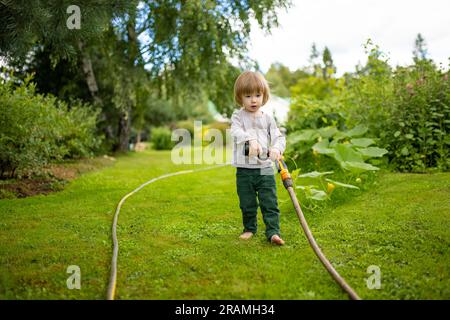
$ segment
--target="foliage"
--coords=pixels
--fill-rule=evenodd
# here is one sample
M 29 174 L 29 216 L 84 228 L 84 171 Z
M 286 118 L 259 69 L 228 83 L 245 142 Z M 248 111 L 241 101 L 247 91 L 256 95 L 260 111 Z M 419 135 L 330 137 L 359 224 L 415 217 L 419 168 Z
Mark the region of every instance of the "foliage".
M 119 259 L 117 299 L 207 299 L 244 299 L 345 300 L 349 298 L 330 277 L 311 249 L 300 226 L 289 196 L 282 185 L 280 177 L 276 176 L 280 213 L 281 236 L 287 242 L 283 248 L 274 247 L 266 240 L 262 215 L 258 213 L 258 231 L 250 241 L 239 241 L 238 237 L 242 229 L 241 216 L 233 177 L 236 171 L 228 165 L 212 170 L 175 176 L 148 185 L 127 199 L 122 207 L 118 223 Z M 55 193 L 47 197 L 32 197 L 18 200 L 0 199 L 0 233 L 2 248 L 0 259 L 0 300 L 105 299 L 110 271 L 107 265 L 111 258 L 111 222 L 118 200 L 146 181 L 169 172 L 201 168 L 193 164 L 177 165 L 171 162 L 171 152 L 147 150 L 141 153 L 118 157 L 113 166 L 91 174 L 83 175 L 70 183 L 66 192 Z M 450 172 L 423 175 L 386 173 L 377 178 L 376 193 L 348 189 L 359 196 L 350 199 L 337 186 L 332 195 L 335 201 L 320 201 L 331 205 L 324 210 L 314 214 L 300 202 L 307 221 L 319 245 L 338 271 L 363 299 L 419 300 L 424 299 L 450 299 L 449 243 L 450 239 Z M 67 266 L 74 263 L 82 269 L 81 290 L 67 290 Z M 371 265 L 380 265 L 382 274 L 381 290 L 372 290 L 367 287 L 367 268 Z M 259 265 L 256 276 L 254 265 Z
M 271 93 L 281 97 L 290 97 L 291 93 L 290 88 L 300 79 L 309 76 L 304 70 L 300 69 L 291 72 L 288 67 L 280 63 L 273 63 L 265 75 L 266 80 L 268 81 L 271 89 Z
M 392 70 L 388 63 L 389 58 L 369 39 L 365 45 L 365 49 L 368 56 L 367 62 L 365 66 L 358 66 L 356 73 L 346 79 L 346 84 L 339 99 L 343 107 L 343 111 L 347 113 L 347 125 L 351 127 L 361 124 L 367 125 L 371 136 L 381 138 L 383 147 L 389 147 L 383 143 L 388 133 L 386 129 L 387 124 L 390 120 L 393 105 L 394 91 L 393 77 Z
M 174 143 L 171 139 L 172 134 L 170 129 L 166 127 L 155 127 L 151 129 L 151 131 L 150 138 L 154 149 L 159 150 L 167 150 L 172 148 L 174 144 Z
M 450 85 L 449 72 L 444 73 L 442 70 L 438 70 L 430 61 L 422 60 L 408 68 L 397 68 L 394 85 L 395 91 L 393 108 L 389 124 L 389 129 L 385 144 L 390 146 L 392 160 L 392 164 L 401 171 L 422 171 L 433 166 L 441 170 L 450 170 Z
M 386 156 L 391 168 L 398 171 L 421 172 L 433 168 L 440 170 L 449 170 L 450 166 L 449 154 L 450 138 L 450 92 L 449 71 L 444 71 L 426 58 L 426 51 L 423 38 L 418 36 L 413 65 L 394 69 L 389 66 L 389 58 L 369 39 L 365 45 L 366 52 L 368 56 L 367 63 L 363 66 L 358 66 L 355 74 L 347 74 L 340 79 L 326 79 L 320 75 L 300 80 L 292 89 L 292 103 L 287 125 L 289 135 L 299 136 L 301 142 L 311 131 L 298 132 L 304 129 L 319 129 L 332 125 L 341 131 L 364 125 L 367 129 L 367 136 L 375 138 L 379 147 L 389 150 Z M 310 147 L 300 142 L 297 146 L 300 153 Z M 370 154 L 373 150 L 365 152 Z
M 95 133 L 96 120 L 98 115 L 98 110 L 92 110 L 89 106 L 74 102 L 70 106 L 52 96 L 45 96 L 35 93 L 35 85 L 29 82 L 31 77 L 15 89 L 11 81 L 5 81 L 0 84 L 0 154 L 1 174 L 9 172 L 11 177 L 38 172 L 46 164 L 53 160 L 59 160 L 67 158 L 75 158 L 91 156 L 102 141 Z
M 108 25 L 111 19 L 123 13 L 132 6 L 136 5 L 134 1 L 114 0 L 98 0 L 94 2 L 87 0 L 80 0 L 75 3 L 81 9 L 82 18 L 80 29 L 70 29 L 66 27 L 66 22 L 71 14 L 67 13 L 67 8 L 74 3 L 69 0 L 54 1 L 50 0 L 36 1 L 16 0 L 12 1 L 8 0 L 0 2 L 0 30 L 2 30 L 2 37 L 0 37 L 0 54 L 13 57 L 26 56 L 32 47 L 37 44 L 46 46 L 49 51 L 54 62 L 60 59 L 72 59 L 77 53 L 79 40 L 97 39 Z
M 446 170 L 450 169 L 449 160 L 450 127 L 448 119 L 450 118 L 450 83 L 448 77 L 448 73 L 439 68 L 430 60 L 415 58 L 413 65 L 406 67 L 398 67 L 393 71 L 387 66 L 387 58 L 380 58 L 384 56 L 376 47 L 371 50 L 367 66 L 362 69 L 358 77 L 350 79 L 342 97 L 342 101 L 348 115 L 348 123 L 356 124 L 363 123 L 368 126 L 370 135 L 380 138 L 380 146 L 389 149 L 388 157 L 392 168 L 401 171 L 422 172 L 428 168 L 436 168 L 440 170 Z M 420 57 L 424 55 L 424 48 L 419 48 L 421 53 Z
M 335 126 L 343 131 L 346 127 L 346 115 L 340 101 L 336 99 L 319 100 L 317 99 L 301 96 L 293 99 L 291 103 L 290 110 L 288 116 L 288 121 L 286 126 L 289 133 L 308 128 L 315 129 L 330 126 Z
M 342 89 L 341 90 L 342 83 L 339 83 L 338 80 L 333 78 L 329 79 L 319 78 L 312 76 L 298 80 L 296 84 L 291 88 L 292 94 L 295 97 L 300 97 L 311 98 L 315 99 L 322 100 L 338 95 Z
M 57 69 L 48 86 L 43 80 L 38 84 L 40 92 L 52 91 L 59 97 L 75 96 L 102 107 L 100 130 L 105 133 L 107 146 L 124 152 L 130 141 L 131 125 L 138 134 L 151 126 L 159 126 L 171 120 L 167 115 L 180 119 L 198 115 L 205 116 L 203 103 L 209 99 L 215 103 L 220 113 L 231 115 L 234 106 L 231 91 L 235 79 L 243 68 L 257 68 L 256 62 L 247 58 L 247 47 L 253 18 L 263 30 L 268 30 L 278 25 L 277 9 L 286 9 L 291 5 L 288 0 L 250 1 L 225 2 L 221 1 L 141 1 L 101 0 L 93 3 L 83 0 L 76 3 L 82 14 L 81 29 L 70 30 L 65 26 L 69 15 L 66 10 L 72 3 L 67 0 L 55 2 L 46 0 L 36 2 L 7 0 L 0 3 L 0 28 L 3 32 L 0 41 L 0 54 L 10 61 L 17 59 L 25 67 L 35 52 L 43 53 L 44 57 L 38 57 L 40 63 L 35 64 L 39 79 L 45 79 L 50 67 Z M 162 119 L 147 119 L 148 109 L 153 109 L 146 96 L 169 102 L 170 108 L 159 110 Z M 238 68 L 229 62 L 230 58 L 241 62 Z M 55 86 L 50 85 L 58 78 L 63 79 L 62 83 Z M 148 92 L 142 95 L 143 86 Z M 66 68 L 69 63 L 74 69 Z M 72 83 L 65 82 L 72 78 Z
M 211 128 L 212 129 L 217 130 L 219 131 L 222 138 L 222 143 L 224 147 L 227 143 L 227 138 L 228 140 L 229 136 L 227 136 L 227 132 L 230 128 L 230 124 L 226 122 L 220 122 L 216 121 L 206 126 L 206 129 L 203 135 L 203 140 L 207 146 L 215 141 L 212 137 L 208 137 L 204 136 L 207 135 Z
M 200 130 L 200 126 L 198 126 L 198 132 L 194 132 L 197 127 L 194 126 L 196 119 L 188 119 L 179 121 L 172 125 L 172 129 L 184 129 L 188 131 L 190 136 L 191 145 L 194 145 L 194 139 L 202 139 L 202 145 L 205 146 L 209 145 L 215 141 L 214 135 L 218 132 L 211 132 L 210 129 L 218 130 L 222 137 L 222 143 L 225 147 L 227 140 L 227 129 L 230 129 L 230 124 L 226 122 L 215 121 L 209 124 L 201 123 L 201 133 Z
M 374 158 L 380 158 L 387 153 L 387 150 L 373 146 L 376 143 L 374 139 L 363 137 L 367 132 L 367 127 L 359 126 L 347 131 L 340 131 L 334 126 L 330 126 L 317 129 L 308 129 L 297 131 L 288 136 L 288 146 L 287 157 L 301 163 L 303 169 L 314 170 L 300 175 L 300 169 L 293 170 L 293 175 L 294 181 L 300 178 L 308 180 L 300 184 L 295 187 L 303 191 L 307 199 L 312 200 L 329 200 L 335 188 L 359 189 L 359 187 L 349 183 L 349 181 L 361 181 L 361 175 L 365 174 L 366 178 L 370 172 L 376 171 L 380 168 L 366 161 L 374 162 Z M 341 169 L 337 174 L 339 179 L 345 180 L 345 183 L 335 179 L 324 178 L 326 176 L 334 173 L 335 169 Z M 335 162 L 329 162 L 327 158 L 331 158 Z

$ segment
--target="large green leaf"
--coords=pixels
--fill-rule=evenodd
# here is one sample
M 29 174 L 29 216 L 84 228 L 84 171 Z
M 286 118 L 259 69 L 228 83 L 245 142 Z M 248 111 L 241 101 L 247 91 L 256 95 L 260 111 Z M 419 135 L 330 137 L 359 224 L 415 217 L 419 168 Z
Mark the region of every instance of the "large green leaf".
M 304 174 L 298 175 L 298 178 L 315 178 L 329 174 L 335 173 L 333 171 L 323 172 L 312 171 Z
M 305 154 L 311 151 L 311 144 L 303 141 L 301 142 L 295 146 L 297 152 L 301 154 Z
M 293 134 L 288 135 L 288 142 L 291 144 L 295 144 L 301 141 L 307 141 L 311 142 L 315 140 L 318 136 L 319 138 L 319 132 L 318 134 L 317 130 L 311 129 L 307 129 L 299 131 L 298 131 L 291 133 Z
M 334 158 L 339 162 L 344 162 L 348 161 L 353 162 L 363 162 L 363 159 L 361 154 L 352 149 L 351 145 L 345 144 L 338 144 L 333 147 L 334 151 L 335 149 Z
M 358 152 L 362 154 L 364 156 L 369 158 L 372 157 L 381 157 L 388 152 L 387 150 L 383 148 L 373 147 L 370 147 L 366 148 L 357 148 Z
M 308 194 L 307 197 L 312 199 L 322 201 L 328 199 L 328 197 L 326 193 L 324 191 L 315 189 L 311 189 L 310 192 L 311 192 L 309 196 Z
M 359 189 L 357 190 L 361 189 L 357 186 L 352 185 L 348 184 L 340 183 L 342 182 L 335 181 L 331 179 L 326 178 L 325 180 L 332 183 L 337 186 L 353 189 Z
M 373 171 L 378 170 L 380 169 L 376 167 L 364 162 L 359 162 L 345 161 L 341 163 L 341 166 L 345 169 L 350 171 L 353 173 L 359 173 L 367 171 Z
M 349 136 L 344 132 L 340 131 L 336 133 L 333 138 L 333 142 L 331 143 L 336 143 L 341 140 L 346 138 Z
M 321 154 L 333 154 L 334 152 L 334 150 L 330 148 L 328 148 L 329 143 L 328 139 L 323 139 L 312 146 L 312 149 Z
M 359 125 L 346 132 L 346 135 L 350 137 L 355 137 L 360 136 L 364 134 L 368 131 L 368 127 L 367 127 L 363 125 Z
M 375 143 L 376 142 L 372 139 L 368 138 L 354 138 L 356 139 L 351 139 L 351 144 L 358 147 L 367 147 L 370 145 Z
M 326 127 L 318 129 L 318 131 L 321 137 L 325 138 L 329 138 L 335 135 L 338 131 L 338 129 L 337 128 L 333 126 L 328 126 L 330 127 Z
M 318 186 L 313 185 L 309 185 L 307 186 L 296 186 L 297 189 L 300 189 L 304 191 L 307 198 L 317 200 L 325 200 L 328 198 L 327 194 L 323 191 L 314 188 Z

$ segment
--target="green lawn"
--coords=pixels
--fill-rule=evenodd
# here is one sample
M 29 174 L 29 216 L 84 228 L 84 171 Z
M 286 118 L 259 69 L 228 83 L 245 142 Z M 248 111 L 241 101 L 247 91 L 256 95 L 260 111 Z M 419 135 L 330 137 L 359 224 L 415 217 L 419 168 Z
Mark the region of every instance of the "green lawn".
M 315 256 L 303 234 L 287 193 L 278 181 L 278 190 L 281 212 L 281 230 L 286 243 L 285 247 L 275 247 L 266 242 L 261 216 L 259 220 L 260 229 L 256 237 L 247 242 L 237 240 L 241 229 L 241 218 L 235 187 L 234 168 L 228 166 L 212 170 L 176 176 L 150 184 L 126 201 L 119 216 L 118 236 L 120 247 L 118 263 L 117 299 L 347 299 L 346 294 L 336 285 Z M 143 183 L 160 175 L 198 166 L 174 166 L 170 160 L 170 152 L 148 151 L 119 157 L 114 166 L 86 174 L 68 184 L 64 190 L 53 194 L 22 199 L 0 199 L 0 299 L 102 299 L 106 297 L 112 248 L 111 239 L 111 224 L 116 205 L 123 196 Z M 319 245 L 338 271 L 363 299 L 450 299 L 449 255 L 450 233 L 450 174 L 402 174 L 380 173 L 375 189 L 361 194 L 332 210 L 316 214 L 306 212 L 306 217 Z M 69 290 L 66 285 L 67 269 L 71 264 L 81 267 L 81 290 Z M 372 264 L 381 268 L 381 289 L 368 289 L 366 285 L 367 269 Z

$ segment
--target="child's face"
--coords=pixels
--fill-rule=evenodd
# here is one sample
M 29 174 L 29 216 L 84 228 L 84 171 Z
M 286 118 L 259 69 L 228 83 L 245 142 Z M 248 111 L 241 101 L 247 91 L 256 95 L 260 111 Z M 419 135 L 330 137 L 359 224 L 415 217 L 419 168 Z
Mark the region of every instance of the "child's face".
M 245 94 L 242 99 L 244 108 L 248 111 L 251 112 L 257 112 L 261 106 L 263 101 L 263 94 L 259 93 L 254 93 L 252 94 Z

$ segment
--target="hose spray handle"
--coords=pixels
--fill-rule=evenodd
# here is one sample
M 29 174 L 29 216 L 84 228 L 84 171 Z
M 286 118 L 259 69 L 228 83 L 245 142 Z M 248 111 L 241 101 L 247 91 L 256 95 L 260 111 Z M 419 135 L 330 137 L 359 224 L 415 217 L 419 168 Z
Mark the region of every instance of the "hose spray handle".
M 283 159 L 276 159 L 275 162 L 277 169 L 281 176 L 284 185 L 286 189 L 289 187 L 293 187 L 293 182 L 289 172 L 286 164 Z M 263 148 L 263 153 L 259 155 L 258 154 L 258 159 L 263 160 L 267 160 L 269 157 L 269 152 L 267 149 Z M 249 141 L 246 141 L 244 145 L 244 155 L 247 156 L 249 155 Z
M 258 155 L 258 159 L 263 160 L 267 160 L 269 157 L 269 150 L 268 150 L 265 148 L 263 148 L 263 153 Z M 247 156 L 249 155 L 249 141 L 246 141 L 244 145 L 244 155 Z
M 293 187 L 293 181 L 289 172 L 286 164 L 283 159 L 276 159 L 275 162 L 277 169 L 280 175 L 284 185 L 286 189 L 289 187 Z

